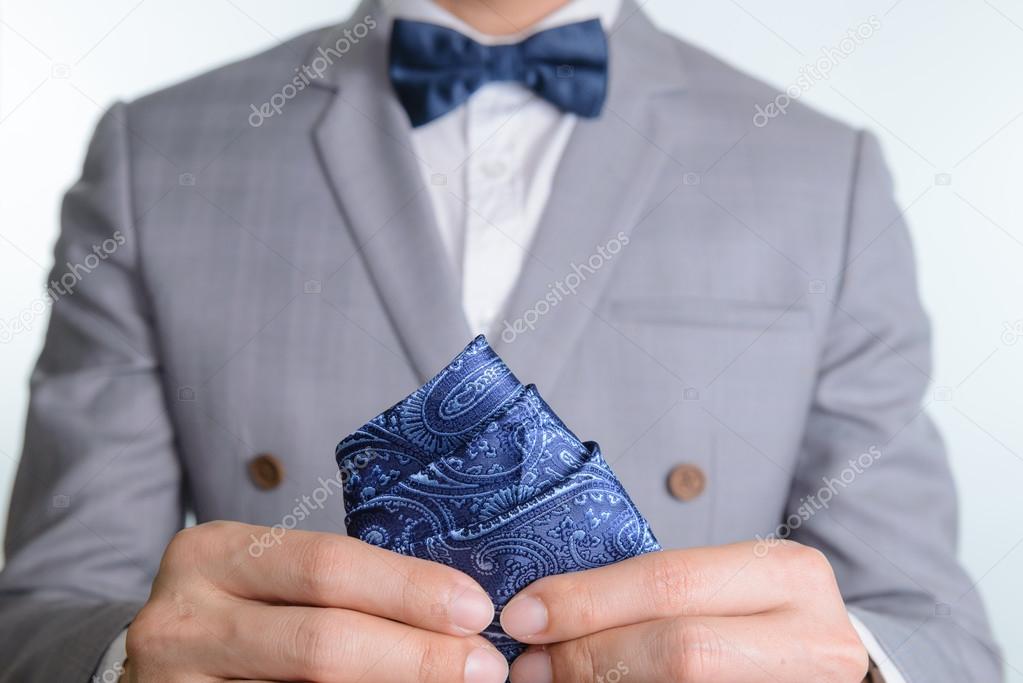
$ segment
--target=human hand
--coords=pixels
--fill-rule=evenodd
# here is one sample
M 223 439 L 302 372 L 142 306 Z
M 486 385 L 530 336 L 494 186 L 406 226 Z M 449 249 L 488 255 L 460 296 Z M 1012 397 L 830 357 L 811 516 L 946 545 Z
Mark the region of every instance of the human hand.
M 212 522 L 179 532 L 166 550 L 149 599 L 127 631 L 127 669 L 122 679 L 134 683 L 181 681 L 209 683 L 230 680 L 260 680 L 347 683 L 362 680 L 383 683 L 431 682 L 504 683 L 507 673 L 505 659 L 479 633 L 493 620 L 493 604 L 481 587 L 468 576 L 438 563 L 402 556 L 341 535 L 292 530 L 275 538 L 280 545 L 253 545 L 270 529 L 231 522 Z
M 519 641 L 544 647 L 532 647 L 512 664 L 512 683 L 565 683 L 585 680 L 613 683 L 627 677 L 635 681 L 703 683 L 773 683 L 779 681 L 818 681 L 824 683 L 861 683 L 867 671 L 868 655 L 849 619 L 829 562 L 820 551 L 788 541 L 775 545 L 766 556 L 755 555 L 753 543 L 651 553 L 602 568 L 541 579 L 526 587 L 505 608 L 500 619 L 505 631 Z

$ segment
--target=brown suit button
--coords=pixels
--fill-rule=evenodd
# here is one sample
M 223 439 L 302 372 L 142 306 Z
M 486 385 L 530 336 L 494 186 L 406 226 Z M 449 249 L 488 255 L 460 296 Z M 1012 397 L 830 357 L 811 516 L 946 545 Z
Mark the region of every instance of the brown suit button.
M 684 502 L 692 500 L 699 496 L 703 491 L 706 485 L 706 477 L 702 470 L 696 464 L 684 463 L 676 466 L 670 471 L 667 482 L 669 491 L 673 497 Z
M 272 454 L 264 453 L 256 456 L 250 460 L 248 467 L 250 477 L 255 485 L 262 490 L 270 490 L 278 487 L 283 479 L 284 473 L 283 464 Z

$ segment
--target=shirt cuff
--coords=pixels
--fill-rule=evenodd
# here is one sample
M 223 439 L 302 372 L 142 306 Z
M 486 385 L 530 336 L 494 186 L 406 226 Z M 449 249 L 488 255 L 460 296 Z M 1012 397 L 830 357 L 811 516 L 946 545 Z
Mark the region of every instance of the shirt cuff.
M 883 683 L 906 683 L 906 680 L 869 629 L 863 622 L 852 613 L 848 613 L 849 618 L 869 655 L 883 679 Z
M 96 670 L 92 680 L 101 683 L 117 683 L 124 672 L 124 661 L 126 657 L 126 639 L 127 629 L 123 629 L 108 647 Z

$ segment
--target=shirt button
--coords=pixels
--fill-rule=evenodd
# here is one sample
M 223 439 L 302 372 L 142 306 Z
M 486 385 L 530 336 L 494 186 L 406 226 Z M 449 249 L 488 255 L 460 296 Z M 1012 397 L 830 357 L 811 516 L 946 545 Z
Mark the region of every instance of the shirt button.
M 686 502 L 693 500 L 703 492 L 706 486 L 706 477 L 701 468 L 694 464 L 684 463 L 676 466 L 670 471 L 667 481 L 668 489 L 672 496 L 681 501 Z
M 248 468 L 249 475 L 254 484 L 261 490 L 271 490 L 278 487 L 284 479 L 284 469 L 282 464 L 273 454 L 263 453 L 254 457 L 249 461 Z

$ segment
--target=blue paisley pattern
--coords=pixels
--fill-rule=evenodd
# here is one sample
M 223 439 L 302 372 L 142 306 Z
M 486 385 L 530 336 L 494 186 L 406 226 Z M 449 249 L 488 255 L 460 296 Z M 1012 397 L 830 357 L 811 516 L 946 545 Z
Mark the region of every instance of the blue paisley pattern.
M 475 578 L 490 595 L 499 611 L 524 586 L 544 576 L 594 568 L 659 549 L 651 530 L 603 458 L 596 442 L 581 442 L 552 411 L 532 385 L 523 386 L 480 335 L 431 381 L 339 443 L 336 456 L 343 475 L 348 534 L 380 547 L 453 566 Z M 511 662 L 525 647 L 502 633 L 497 618 L 484 634 Z

